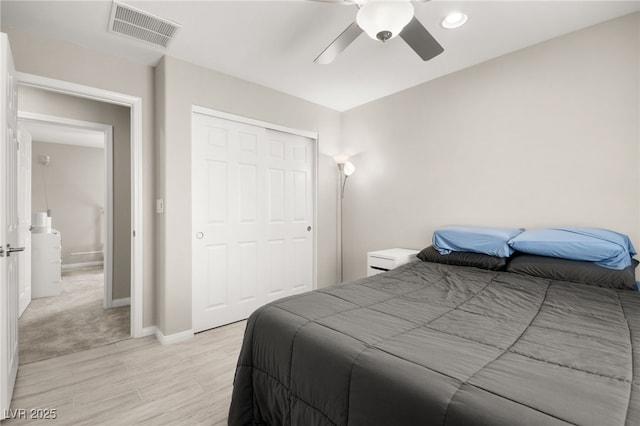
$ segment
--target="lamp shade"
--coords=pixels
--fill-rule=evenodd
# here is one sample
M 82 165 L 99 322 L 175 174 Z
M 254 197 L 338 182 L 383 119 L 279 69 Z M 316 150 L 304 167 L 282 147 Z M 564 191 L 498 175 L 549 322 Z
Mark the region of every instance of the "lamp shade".
M 399 1 L 372 1 L 365 4 L 359 9 L 356 19 L 358 26 L 368 34 L 371 38 L 383 41 L 390 39 L 398 35 L 406 25 L 410 22 L 414 15 L 414 9 L 412 4 L 408 1 Z
M 353 174 L 355 172 L 355 168 L 354 164 L 349 161 L 346 161 L 344 164 L 343 168 L 343 172 L 345 176 L 349 176 Z

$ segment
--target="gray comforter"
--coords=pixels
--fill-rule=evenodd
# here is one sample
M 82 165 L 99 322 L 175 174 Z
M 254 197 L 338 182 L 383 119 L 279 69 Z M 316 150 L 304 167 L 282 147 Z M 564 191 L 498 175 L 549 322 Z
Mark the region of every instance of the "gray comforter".
M 567 425 L 640 425 L 640 294 L 632 291 L 620 291 L 473 268 L 416 262 L 384 274 L 279 300 L 256 311 L 249 319 L 235 378 L 229 425 L 288 425 L 297 426 L 326 425 Z

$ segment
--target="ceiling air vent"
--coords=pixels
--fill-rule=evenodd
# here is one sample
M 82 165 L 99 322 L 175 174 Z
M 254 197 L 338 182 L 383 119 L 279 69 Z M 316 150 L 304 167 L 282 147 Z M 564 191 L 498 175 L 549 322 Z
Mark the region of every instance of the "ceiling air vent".
M 173 22 L 156 16 L 124 4 L 114 1 L 113 3 L 109 25 L 109 31 L 117 33 L 165 48 L 166 48 L 182 26 Z

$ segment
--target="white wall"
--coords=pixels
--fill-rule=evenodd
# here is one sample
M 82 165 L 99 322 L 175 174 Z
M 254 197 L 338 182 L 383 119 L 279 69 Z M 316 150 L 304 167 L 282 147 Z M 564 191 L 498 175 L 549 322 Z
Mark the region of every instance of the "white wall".
M 19 90 L 19 110 L 29 112 L 103 124 L 113 126 L 113 171 L 112 175 L 113 199 L 112 213 L 113 217 L 113 263 L 112 268 L 113 296 L 114 300 L 130 297 L 131 255 L 130 237 L 131 233 L 131 169 L 130 108 L 29 87 L 21 86 Z M 78 263 L 84 259 L 76 257 L 76 261 L 66 258 L 68 246 L 63 242 L 63 263 Z M 66 216 L 72 207 L 66 204 L 62 213 Z M 104 173 L 100 178 L 104 187 Z M 54 213 L 59 221 L 59 211 Z M 69 233 L 65 232 L 63 238 L 67 237 Z M 103 196 L 101 203 L 105 203 Z
M 72 253 L 103 251 L 105 239 L 103 234 L 105 189 L 105 151 L 101 148 L 79 146 L 32 141 L 32 212 L 45 212 L 48 205 L 52 215 L 52 226 L 62 233 L 62 265 L 104 260 L 102 254 L 80 255 L 72 255 Z M 41 162 L 41 156 L 50 156 L 51 162 L 48 166 Z
M 340 113 L 268 88 L 200 67 L 166 56 L 156 69 L 156 90 L 159 100 L 156 121 L 159 146 L 157 184 L 158 198 L 166 198 L 166 213 L 158 218 L 158 236 L 163 239 L 158 242 L 157 266 L 158 301 L 158 326 L 165 335 L 191 329 L 191 167 L 191 109 L 193 104 L 292 128 L 318 132 L 320 142 L 318 212 L 318 287 L 334 284 L 337 278 L 336 239 L 336 191 L 337 169 L 332 156 L 339 153 L 340 139 Z
M 345 280 L 365 276 L 367 251 L 392 247 L 422 248 L 429 244 L 434 227 L 455 223 L 504 226 L 588 225 L 610 228 L 630 235 L 636 247 L 640 249 L 639 118 L 639 14 L 635 14 L 536 45 L 348 111 L 343 114 L 343 148 L 352 154 L 358 171 L 348 180 L 344 202 Z
M 143 245 L 145 253 L 142 266 L 144 278 L 143 291 L 143 326 L 147 327 L 155 324 L 155 307 L 153 258 L 154 244 L 153 222 L 154 218 L 153 181 L 154 166 L 153 121 L 153 68 L 63 42 L 44 38 L 9 28 L 2 28 L 8 35 L 16 67 L 18 71 L 94 87 L 142 98 L 143 133 L 143 208 L 144 238 Z

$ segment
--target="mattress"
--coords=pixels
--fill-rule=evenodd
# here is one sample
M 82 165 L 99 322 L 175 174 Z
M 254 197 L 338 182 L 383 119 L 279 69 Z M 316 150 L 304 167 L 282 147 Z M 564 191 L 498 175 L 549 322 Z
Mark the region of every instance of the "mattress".
M 249 318 L 234 382 L 228 425 L 492 425 L 640 425 L 640 293 L 602 288 L 510 273 L 416 261 L 380 275 L 283 299 L 260 308 Z

